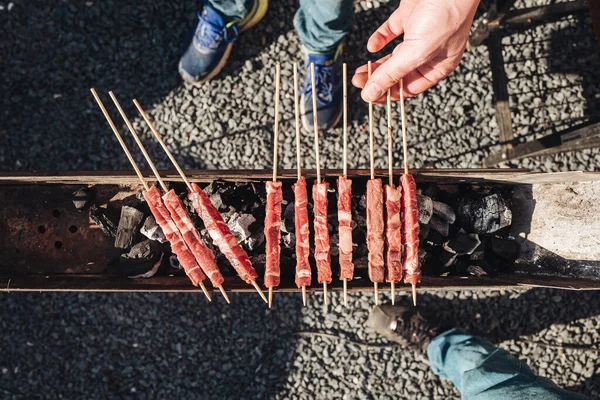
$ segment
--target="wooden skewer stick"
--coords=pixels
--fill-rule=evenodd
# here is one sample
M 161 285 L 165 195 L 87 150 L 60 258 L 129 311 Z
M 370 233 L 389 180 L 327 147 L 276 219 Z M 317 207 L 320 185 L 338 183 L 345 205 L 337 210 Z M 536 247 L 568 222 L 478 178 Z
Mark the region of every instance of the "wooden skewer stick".
M 368 103 L 369 115 L 369 132 L 370 154 L 370 178 L 371 180 L 375 179 L 374 166 L 374 134 L 373 111 L 373 104 L 371 101 Z M 378 305 L 379 296 L 378 289 L 378 283 L 374 281 L 374 288 L 375 304 Z M 372 69 L 372 62 L 368 60 L 368 78 L 371 79 Z
M 318 115 L 317 104 L 316 87 L 315 68 L 314 63 L 311 63 L 311 75 L 313 112 L 314 138 L 314 145 L 316 161 L 317 177 L 317 183 L 321 183 L 320 164 L 318 132 Z
M 168 187 L 165 184 L 145 148 L 140 140 L 131 123 L 112 91 L 109 91 L 109 95 L 113 101 L 119 112 L 126 124 L 134 139 L 155 176 L 160 185 L 165 193 L 169 191 Z
M 147 114 L 136 99 L 134 99 L 133 102 L 147 124 L 151 130 L 157 140 L 161 145 L 163 149 L 178 172 L 183 180 L 190 191 L 192 191 L 192 187 L 190 182 L 183 171 L 174 157 L 166 144 L 149 118 Z
M 314 136 L 314 143 L 316 159 L 317 179 L 317 183 L 321 183 L 320 164 L 319 151 L 318 128 L 318 121 L 317 100 L 316 87 L 315 68 L 314 63 L 311 63 L 311 76 L 312 92 L 313 114 Z M 327 288 L 327 282 L 323 282 L 324 298 L 324 304 L 326 307 L 328 303 Z
M 370 179 L 375 179 L 374 166 L 374 136 L 373 113 L 373 104 L 370 100 L 368 104 L 369 132 L 370 154 Z M 372 78 L 371 77 L 372 71 L 372 62 L 368 60 L 368 79 Z
M 297 166 L 297 176 L 299 180 L 302 175 L 302 163 L 301 159 L 300 142 L 300 120 L 299 97 L 299 88 L 298 67 L 298 63 L 294 63 L 294 89 L 295 111 L 295 117 L 296 139 L 296 144 Z
M 93 87 L 90 90 L 108 122 L 110 126 L 121 146 L 134 169 L 142 184 L 145 190 L 149 190 L 149 188 L 135 161 L 130 153 L 118 131 L 101 100 Z
M 401 111 L 402 129 L 403 145 L 404 167 L 404 173 L 409 175 L 408 162 L 407 135 L 406 128 L 406 114 L 404 104 L 403 79 L 401 79 L 399 85 L 399 91 Z M 413 304 L 416 308 L 417 301 L 416 300 L 416 285 L 412 283 L 412 292 Z
M 149 119 L 147 115 L 136 100 L 132 100 L 140 112 L 145 121 L 154 133 L 156 130 Z M 141 145 L 141 142 L 131 127 L 131 132 L 147 158 L 148 163 L 152 166 L 153 170 L 159 179 L 160 178 L 156 169 L 151 161 L 147 155 L 143 145 Z M 191 186 L 189 182 L 181 170 L 179 166 L 174 160 L 173 155 L 167 150 L 167 154 L 172 161 L 173 161 L 176 168 L 179 171 L 181 176 L 191 190 Z M 230 299 L 227 294 L 222 285 L 217 287 L 228 304 L 231 304 Z M 162 145 L 166 146 L 159 135 L 157 138 Z M 122 117 L 127 121 L 126 117 L 123 112 Z M 117 104 L 116 98 L 114 98 L 115 103 Z M 165 193 L 167 189 L 163 187 L 165 191 Z M 121 109 L 119 105 L 119 109 Z
M 142 184 L 145 190 L 149 190 L 148 186 L 136 163 L 115 126 L 106 109 L 101 100 L 94 89 L 92 87 L 91 91 L 95 99 L 112 129 L 128 158 L 133 167 L 141 181 Z M 206 288 L 204 284 L 201 281 L 199 284 L 204 294 L 209 301 L 212 301 L 211 297 Z
M 389 185 L 393 187 L 393 151 L 392 128 L 392 123 L 391 100 L 391 91 L 392 90 L 388 89 L 387 94 L 387 119 L 388 141 L 388 163 L 389 181 Z M 392 279 L 391 286 L 391 300 L 393 306 L 395 303 L 395 283 Z
M 110 90 L 109 94 L 131 133 L 134 139 L 152 170 L 157 180 L 161 186 L 164 192 L 166 193 L 170 190 L 168 188 L 162 179 L 155 165 L 152 161 L 150 157 L 134 129 L 130 121 L 124 112 L 114 93 Z M 221 293 L 229 305 L 230 303 L 229 298 L 222 287 L 223 286 L 219 286 Z M 205 288 L 204 284 L 200 282 L 201 287 Z
M 347 178 L 347 64 L 343 62 L 343 176 Z M 343 295 L 344 303 L 345 307 L 348 307 L 347 280 L 348 279 L 343 279 Z
M 275 119 L 273 145 L 273 182 L 277 182 L 278 155 L 278 147 L 279 113 L 279 108 L 280 86 L 280 76 L 281 74 L 279 62 L 276 66 L 276 84 L 275 107 Z M 273 288 L 269 286 L 268 291 L 268 307 L 271 308 L 272 306 Z
M 298 67 L 298 63 L 293 63 L 294 73 L 294 91 L 295 113 L 296 142 L 297 168 L 297 176 L 299 180 L 302 176 L 302 162 L 301 158 L 300 141 L 300 120 L 299 97 L 299 86 Z M 306 286 L 302 286 L 302 291 L 303 305 L 306 306 L 307 301 L 307 297 Z

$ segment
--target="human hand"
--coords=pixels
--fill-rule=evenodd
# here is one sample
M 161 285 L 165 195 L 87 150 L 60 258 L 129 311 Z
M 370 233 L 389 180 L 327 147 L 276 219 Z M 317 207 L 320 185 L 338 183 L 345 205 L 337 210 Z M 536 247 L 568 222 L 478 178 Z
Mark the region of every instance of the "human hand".
M 410 97 L 429 89 L 451 73 L 458 65 L 464 52 L 475 13 L 480 0 L 402 0 L 399 6 L 390 17 L 369 39 L 367 49 L 371 52 L 379 51 L 392 40 L 404 33 L 404 40 L 388 55 L 372 64 L 372 77 L 368 79 L 367 64 L 356 69 L 352 82 L 357 87 L 363 89 L 361 95 L 363 100 L 381 103 L 386 101 L 387 90 L 391 88 L 391 96 L 394 101 L 399 99 L 399 82 L 403 78 L 405 96 Z

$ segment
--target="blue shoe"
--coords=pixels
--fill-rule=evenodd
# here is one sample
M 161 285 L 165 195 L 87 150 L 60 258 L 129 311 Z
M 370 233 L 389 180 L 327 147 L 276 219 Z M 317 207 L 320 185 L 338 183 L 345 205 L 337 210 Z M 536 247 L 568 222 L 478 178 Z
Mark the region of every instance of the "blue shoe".
M 232 49 L 233 43 L 237 40 L 238 32 L 242 32 L 255 25 L 264 17 L 268 7 L 268 0 L 254 0 L 253 7 L 246 17 L 241 20 L 226 23 L 225 18 L 216 11 L 210 4 L 206 4 L 198 14 L 198 23 L 192 39 L 179 63 L 179 73 L 185 81 L 197 85 L 208 81 L 218 74 L 225 65 Z
M 325 54 L 315 53 L 308 53 L 306 64 L 305 83 L 301 94 L 300 103 L 304 129 L 310 131 L 314 131 L 313 112 L 313 100 L 311 71 L 310 67 L 311 63 L 315 63 L 315 72 L 317 100 L 317 121 L 319 130 L 325 131 L 334 128 L 340 121 L 343 111 L 342 53 L 344 48 L 341 43 L 335 52 Z

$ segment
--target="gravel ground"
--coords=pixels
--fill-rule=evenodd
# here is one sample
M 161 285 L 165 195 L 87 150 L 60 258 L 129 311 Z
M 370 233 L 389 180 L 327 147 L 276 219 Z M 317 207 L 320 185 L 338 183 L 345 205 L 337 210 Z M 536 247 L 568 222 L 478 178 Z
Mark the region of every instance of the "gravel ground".
M 370 294 L 352 296 L 351 312 L 341 308 L 338 296 L 325 314 L 317 295 L 304 310 L 297 295 L 278 295 L 273 311 L 266 310 L 255 295 L 233 295 L 234 306 L 206 305 L 200 296 L 189 294 L 10 294 L 3 294 L 0 324 L 0 391 L 2 397 L 125 398 L 249 398 L 458 398 L 458 392 L 447 382 L 434 377 L 422 355 L 385 343 L 362 328 L 372 300 Z M 157 0 L 150 2 L 85 1 L 76 2 L 0 1 L 0 138 L 0 170 L 131 169 L 87 89 L 94 86 L 108 103 L 107 90 L 114 90 L 162 169 L 170 166 L 128 100 L 137 97 L 187 168 L 269 168 L 271 145 L 274 63 L 282 62 L 281 167 L 295 167 L 291 61 L 301 61 L 301 48 L 291 22 L 295 0 L 274 0 L 265 22 L 241 36 L 221 76 L 201 88 L 182 85 L 176 67 L 184 39 L 194 23 L 195 3 Z M 438 292 L 420 295 L 420 303 L 496 341 L 530 363 L 534 370 L 563 386 L 596 397 L 600 396 L 598 369 L 600 306 L 597 294 L 538 289 L 527 291 Z M 508 32 L 503 40 L 514 126 L 523 138 L 538 137 L 554 127 L 567 127 L 600 114 L 600 57 L 588 16 L 580 16 L 518 32 Z M 498 132 L 492 105 L 492 87 L 487 48 L 483 46 L 466 53 L 461 65 L 448 79 L 408 103 L 411 162 L 416 167 L 478 167 L 485 156 L 497 148 Z M 356 2 L 357 22 L 346 46 L 350 71 L 369 58 L 364 49 L 367 37 L 394 9 L 391 1 Z M 594 170 L 600 163 L 600 149 L 526 160 L 509 164 L 539 171 Z M 351 90 L 350 167 L 368 167 L 366 109 L 357 90 Z M 340 128 L 322 137 L 322 167 L 341 167 Z M 385 168 L 384 110 L 376 106 L 377 164 Z M 314 166 L 311 137 L 302 140 L 305 167 Z M 518 6 L 549 3 L 544 1 L 519 2 Z M 126 132 L 112 105 L 110 111 Z

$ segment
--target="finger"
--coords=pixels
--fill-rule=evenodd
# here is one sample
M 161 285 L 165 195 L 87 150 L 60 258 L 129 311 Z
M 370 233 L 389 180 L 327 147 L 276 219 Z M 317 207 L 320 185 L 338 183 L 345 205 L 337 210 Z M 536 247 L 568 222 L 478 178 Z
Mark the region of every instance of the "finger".
M 383 23 L 370 37 L 367 44 L 367 48 L 369 52 L 378 52 L 391 41 L 403 33 L 404 29 L 400 13 L 400 6 L 391 15 L 388 20 Z
M 362 89 L 368 77 L 368 64 L 365 64 L 356 69 L 355 74 L 352 79 L 352 82 L 355 87 Z M 379 66 L 389 59 L 392 55 L 391 54 L 383 57 L 372 63 L 372 72 L 376 70 Z M 362 83 L 359 87 L 359 83 L 362 82 Z
M 444 61 L 426 63 L 415 70 L 408 73 L 404 79 L 404 92 L 410 97 L 414 96 L 428 90 L 450 74 L 454 69 L 457 62 L 453 60 L 442 60 Z
M 421 41 L 406 41 L 399 45 L 400 49 L 386 61 L 375 70 L 362 91 L 361 95 L 364 101 L 376 101 L 386 93 L 387 89 L 399 83 L 400 79 L 407 75 L 410 71 L 414 70 L 432 58 L 434 49 L 430 49 Z

